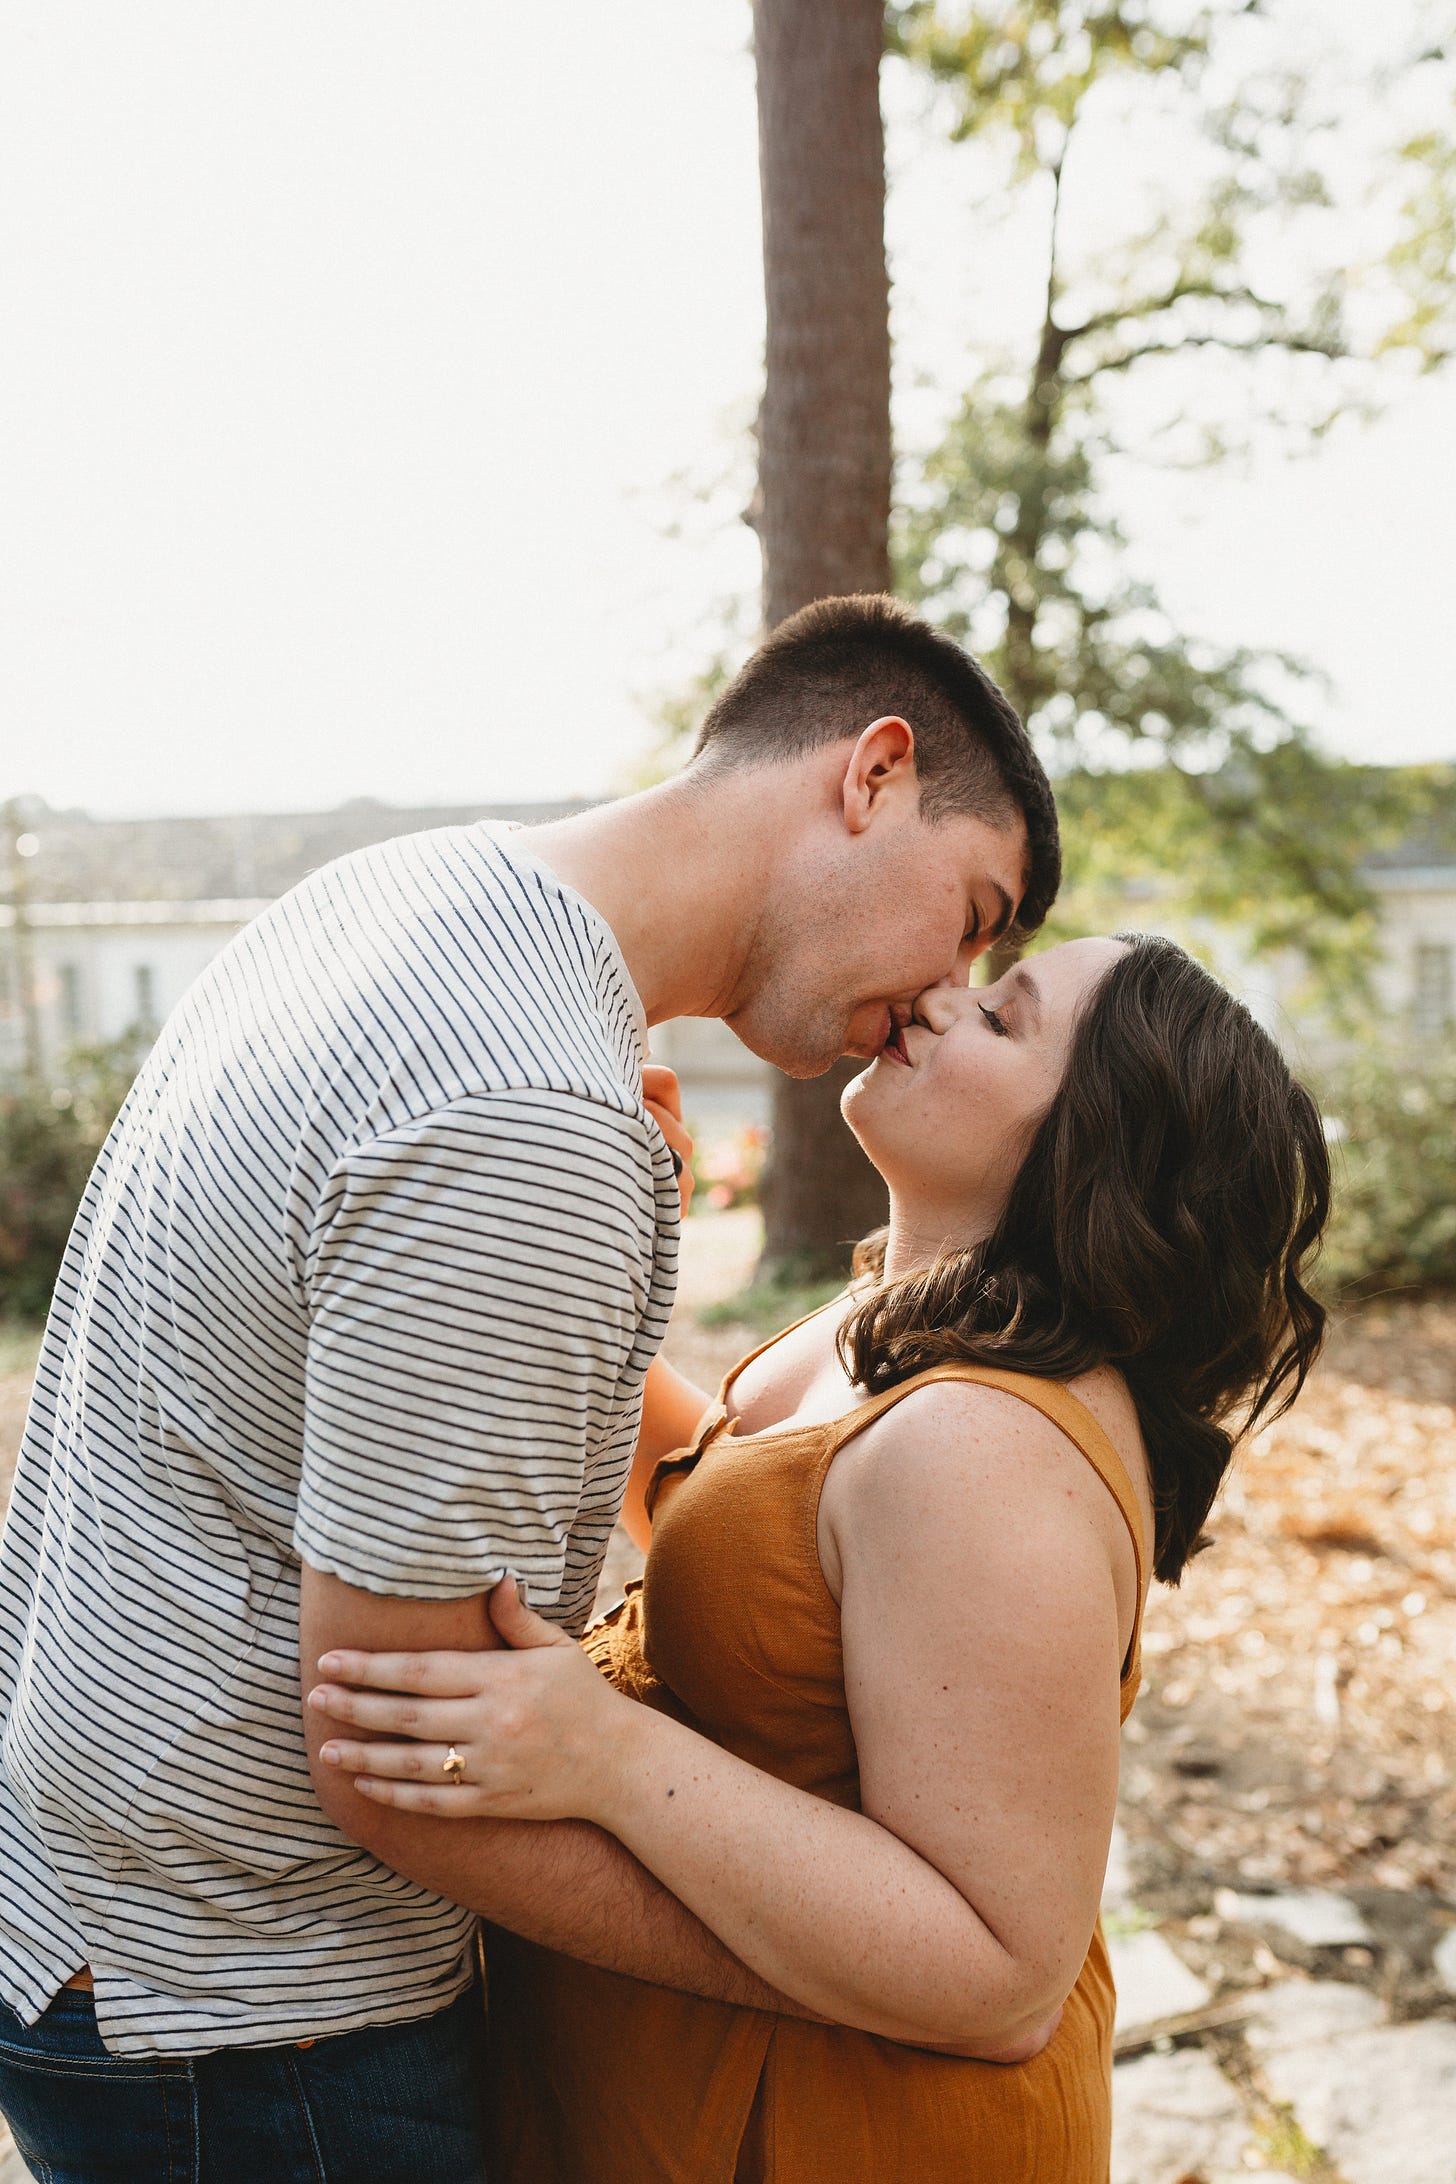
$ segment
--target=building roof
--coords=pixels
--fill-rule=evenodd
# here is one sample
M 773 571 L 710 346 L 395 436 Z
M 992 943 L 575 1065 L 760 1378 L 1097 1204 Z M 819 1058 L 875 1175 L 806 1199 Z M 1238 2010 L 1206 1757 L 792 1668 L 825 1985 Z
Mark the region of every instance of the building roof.
M 1456 883 L 1456 770 L 1446 766 L 1408 769 L 1423 785 L 1427 809 L 1404 839 L 1372 851 L 1364 861 L 1363 871 L 1373 886 L 1413 887 L 1422 885 L 1446 887 Z M 1368 770 L 1378 781 L 1384 770 L 1372 768 Z
M 196 900 L 169 899 L 139 901 L 27 902 L 24 921 L 32 931 L 213 926 L 233 928 L 245 925 L 268 908 L 274 898 L 217 898 Z M 17 914 L 14 905 L 0 902 L 0 931 L 13 929 Z
M 245 916 L 288 890 L 317 868 L 343 855 L 399 835 L 490 818 L 536 825 L 585 808 L 585 799 L 519 804 L 480 803 L 406 808 L 361 798 L 324 812 L 103 821 L 34 807 L 25 816 L 39 846 L 24 866 L 26 892 L 36 923 L 41 923 L 45 904 L 106 906 L 112 923 L 123 905 L 186 905 L 194 915 L 200 905 L 243 905 Z
M 1364 861 L 1363 869 L 1371 884 L 1379 886 L 1397 879 L 1409 885 L 1426 878 L 1430 884 L 1450 885 L 1456 882 L 1456 840 L 1444 841 L 1437 837 L 1413 836 L 1393 847 L 1371 853 Z

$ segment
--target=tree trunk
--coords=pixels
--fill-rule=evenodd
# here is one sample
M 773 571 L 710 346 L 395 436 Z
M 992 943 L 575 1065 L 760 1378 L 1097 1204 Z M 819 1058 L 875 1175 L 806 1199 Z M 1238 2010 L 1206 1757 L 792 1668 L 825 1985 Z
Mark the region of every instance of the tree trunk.
M 879 92 L 884 0 L 754 0 L 767 325 L 765 393 L 760 414 L 757 524 L 764 557 L 764 630 L 817 598 L 889 589 L 890 451 L 888 285 L 884 246 L 884 144 Z M 859 1064 L 847 1062 L 815 1081 L 776 1080 L 773 1107 L 773 1145 L 764 1181 L 765 1244 L 762 1272 L 771 1277 L 807 1277 L 846 1269 L 853 1240 L 886 1218 L 885 1190 L 838 1115 L 839 1092 Z

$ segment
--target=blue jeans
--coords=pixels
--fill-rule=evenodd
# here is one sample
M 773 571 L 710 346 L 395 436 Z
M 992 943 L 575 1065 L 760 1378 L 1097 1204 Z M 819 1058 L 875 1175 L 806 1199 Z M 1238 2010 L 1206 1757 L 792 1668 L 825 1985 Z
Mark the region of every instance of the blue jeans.
M 90 1993 L 65 1988 L 30 2028 L 0 2003 L 0 2107 L 22 2157 L 41 2184 L 484 2184 L 484 2015 L 478 1984 L 446 2009 L 422 2020 L 320 2038 L 312 2044 L 226 2049 L 191 2058 L 116 2059 L 101 2045 Z

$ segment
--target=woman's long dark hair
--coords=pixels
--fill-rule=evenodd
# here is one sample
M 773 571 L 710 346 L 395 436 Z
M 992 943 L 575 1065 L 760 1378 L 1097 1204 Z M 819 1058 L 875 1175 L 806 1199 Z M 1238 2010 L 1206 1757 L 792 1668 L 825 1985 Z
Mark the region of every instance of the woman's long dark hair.
M 1329 1211 L 1329 1162 L 1319 1111 L 1266 1032 L 1209 973 L 1172 941 L 1135 934 L 1087 1003 L 1075 1028 L 1063 1084 L 1033 1137 L 996 1231 L 980 1244 L 876 1288 L 840 1333 L 842 1355 L 855 1380 L 876 1393 L 934 1365 L 959 1361 L 1065 1380 L 1105 1363 L 1121 1371 L 1135 1401 L 1150 1463 L 1156 1516 L 1155 1575 L 1175 1584 L 1193 1552 L 1238 1437 L 1293 1402 L 1323 1342 L 1325 1314 L 1302 1280 Z M 883 1275 L 884 1231 L 859 1246 L 856 1272 Z

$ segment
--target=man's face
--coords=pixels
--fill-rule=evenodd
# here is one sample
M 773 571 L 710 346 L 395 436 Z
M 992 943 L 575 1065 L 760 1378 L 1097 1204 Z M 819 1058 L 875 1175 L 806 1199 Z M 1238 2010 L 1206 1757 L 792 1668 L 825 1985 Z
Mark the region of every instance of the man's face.
M 897 1024 L 908 1022 L 917 994 L 948 976 L 968 980 L 971 963 L 1011 925 L 1025 885 L 1028 844 L 1020 814 L 1004 826 L 966 815 L 927 825 L 913 807 L 862 836 L 801 843 L 788 880 L 765 906 L 742 1002 L 725 1018 L 743 1042 L 793 1077 L 816 1077 L 844 1053 L 870 1059 L 881 1051 Z

